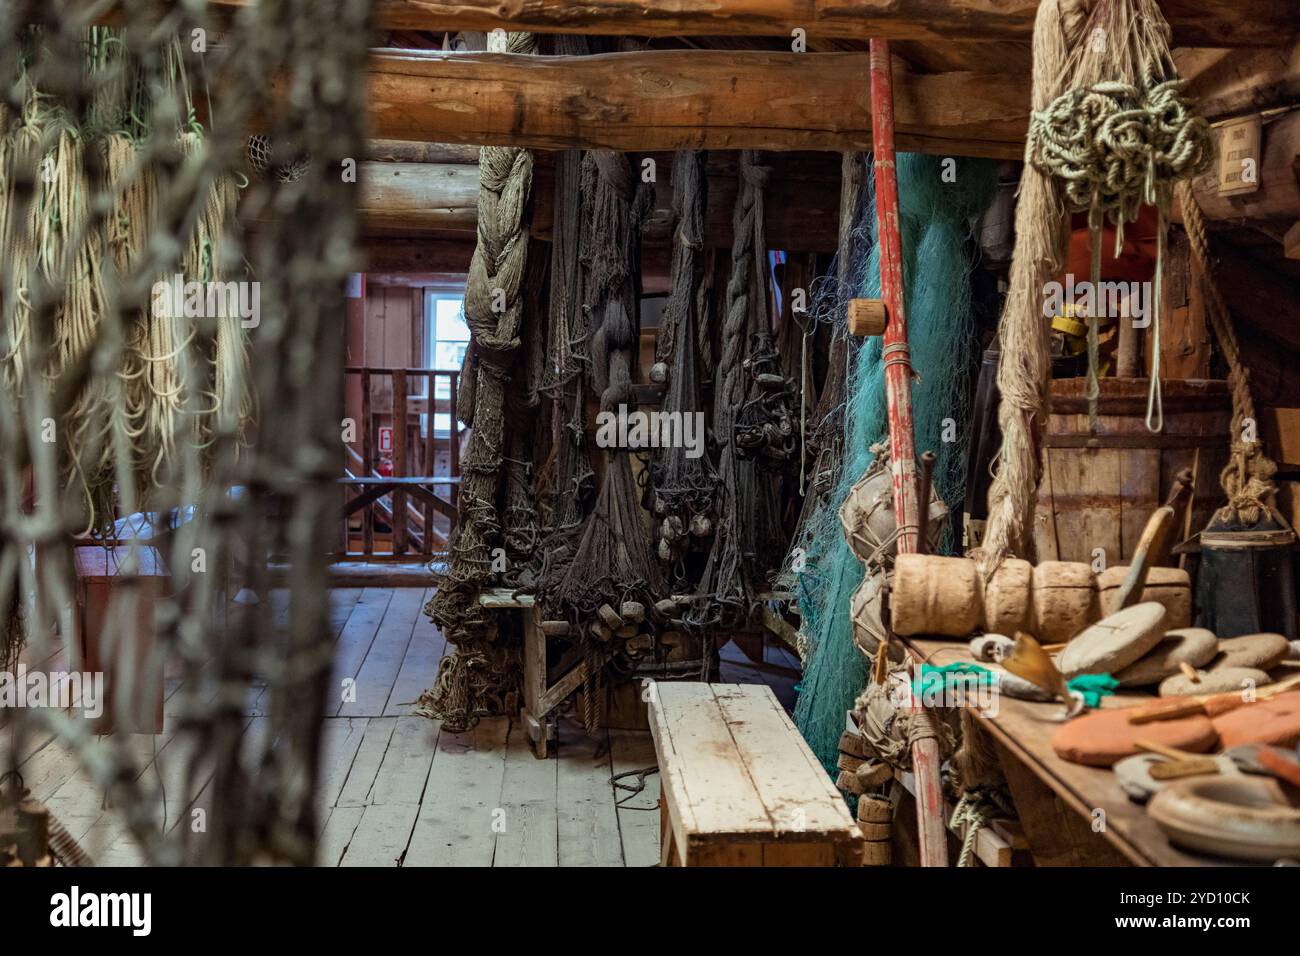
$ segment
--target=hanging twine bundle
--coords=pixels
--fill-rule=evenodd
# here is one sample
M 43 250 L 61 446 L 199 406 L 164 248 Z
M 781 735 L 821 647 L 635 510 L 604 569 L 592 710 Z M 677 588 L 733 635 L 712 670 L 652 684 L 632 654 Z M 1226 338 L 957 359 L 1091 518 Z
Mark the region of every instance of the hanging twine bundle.
M 585 305 L 586 268 L 579 254 L 587 200 L 582 191 L 583 151 L 567 150 L 556 155 L 554 195 L 555 218 L 551 248 L 547 353 L 541 389 L 551 400 L 551 459 L 542 467 L 543 520 L 550 534 L 575 528 L 587 513 L 595 494 L 594 477 L 586 445 L 586 395 L 591 366 L 589 346 L 589 318 Z M 587 37 L 561 35 L 552 39 L 555 55 L 583 55 L 590 51 Z
M 437 681 L 419 700 L 418 713 L 441 719 L 447 727 L 461 731 L 472 727 L 481 716 L 496 713 L 517 684 L 519 672 L 506 648 L 493 647 L 497 636 L 495 617 L 478 603 L 478 593 L 492 577 L 491 548 L 500 540 L 501 526 L 497 505 L 506 440 L 505 396 L 520 338 L 524 309 L 523 284 L 528 248 L 526 209 L 532 181 L 533 160 L 530 151 L 513 147 L 483 147 L 480 153 L 480 189 L 478 205 L 478 240 L 468 274 L 463 309 L 472 336 L 461 374 L 460 407 L 464 424 L 473 426 L 458 499 L 459 521 L 449 543 L 448 567 L 426 611 L 457 649 L 441 661 Z M 497 52 L 534 53 L 536 47 L 531 33 L 511 33 L 502 40 L 490 33 L 489 48 Z
M 688 418 L 703 414 L 697 357 L 697 327 L 701 318 L 699 290 L 704 272 L 698 256 L 703 247 L 705 198 L 704 153 L 681 151 L 674 160 L 674 211 L 677 217 L 672 268 L 672 290 L 665 306 L 655 354 L 660 363 L 672 362 L 662 409 L 667 420 L 678 419 L 684 427 Z M 656 450 L 651 465 L 651 509 L 659 525 L 658 558 L 673 568 L 674 587 L 683 590 L 692 582 L 682 559 L 687 551 L 708 550 L 717 520 L 719 480 L 708 455 L 690 456 L 683 440 Z
M 751 480 L 754 464 L 738 459 L 733 439 L 735 416 L 743 403 L 745 392 L 744 361 L 749 334 L 767 328 L 766 248 L 763 194 L 772 170 L 759 164 L 757 152 L 745 149 L 739 156 L 740 183 L 733 212 L 733 239 L 730 274 L 727 287 L 727 313 L 723 325 L 718 365 L 715 372 L 713 432 L 722 446 L 718 470 L 723 486 L 720 517 L 713 546 L 701 583 L 702 599 L 688 612 L 687 621 L 696 626 L 714 626 L 728 616 L 745 616 L 753 598 L 744 570 L 744 534 L 754 526 L 743 524 L 747 496 L 756 492 Z
M 988 498 L 988 517 L 983 545 L 974 554 L 988 575 L 1007 554 L 1027 555 L 1032 542 L 1028 531 L 1038 484 L 1040 436 L 1048 412 L 1051 363 L 1049 325 L 1042 315 L 1043 286 L 1057 277 L 1063 265 L 1068 238 L 1062 182 L 1029 162 L 1022 170 L 1015 216 L 1015 245 L 1009 278 L 1009 287 L 998 329 L 1002 359 L 996 376 L 1000 398 L 998 420 L 1002 441 Z M 1067 50 L 1082 41 L 1084 20 L 1080 0 L 1044 0 L 1038 7 L 1033 35 L 1032 110 L 1043 111 L 1056 98 L 1059 80 L 1067 60 Z
M 6 211 L 0 213 L 0 248 L 10 257 L 19 281 L 2 317 L 11 347 L 0 359 L 0 373 L 19 392 L 31 383 L 23 355 L 33 335 L 29 279 L 62 286 L 63 293 L 53 311 L 44 380 L 51 385 L 91 360 L 95 348 L 120 369 L 118 382 L 91 376 L 58 423 L 66 473 L 81 491 L 85 533 L 111 522 L 115 504 L 133 510 L 147 506 L 154 491 L 169 484 L 182 442 L 204 454 L 217 433 L 240 437 L 253 413 L 248 380 L 246 334 L 236 313 L 213 316 L 153 315 L 152 302 L 128 316 L 125 340 L 99 335 L 106 313 L 115 308 L 123 279 L 136 272 L 148 254 L 148 237 L 157 227 L 157 170 L 140 157 L 137 143 L 150 136 L 156 97 L 185 119 L 175 133 L 179 157 L 198 166 L 206 162 L 201 128 L 195 119 L 179 41 L 173 40 L 162 50 L 161 83 L 146 80 L 144 67 L 127 55 L 116 31 L 92 26 L 83 45 L 86 79 L 94 88 L 84 119 L 77 125 L 53 97 L 26 83 L 21 123 L 6 132 L 0 148 L 0 177 Z M 232 176 L 210 176 L 199 215 L 184 243 L 178 270 L 185 279 L 207 283 L 225 278 L 221 251 L 233 227 L 237 188 Z M 16 222 L 11 212 L 19 163 L 39 169 L 25 222 Z M 105 194 L 111 210 L 98 220 L 89 203 L 96 190 Z M 194 403 L 194 414 L 181 415 L 187 403 Z

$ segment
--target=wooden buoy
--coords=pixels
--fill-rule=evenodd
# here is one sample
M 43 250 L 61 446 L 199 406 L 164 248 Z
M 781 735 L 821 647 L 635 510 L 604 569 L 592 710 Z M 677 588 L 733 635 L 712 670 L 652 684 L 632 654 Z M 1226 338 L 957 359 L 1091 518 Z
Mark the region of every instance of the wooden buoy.
M 858 823 L 892 823 L 893 817 L 893 805 L 888 799 L 864 796 L 858 803 L 857 814 Z
M 1141 602 L 1154 601 L 1163 605 L 1167 611 L 1166 628 L 1173 629 L 1189 627 L 1192 623 L 1192 600 L 1189 576 L 1185 570 L 1169 567 L 1153 567 L 1148 570 L 1145 585 L 1141 597 Z M 1119 598 L 1120 590 L 1129 570 L 1126 564 L 1106 569 L 1096 577 L 1102 615 L 1113 613 Z
M 860 298 L 849 300 L 847 311 L 848 327 L 850 334 L 857 336 L 877 336 L 883 334 L 887 325 L 888 315 L 887 308 L 883 300 Z
M 568 635 L 571 631 L 571 627 L 570 622 L 562 620 L 551 620 L 549 621 L 542 621 L 539 626 L 543 634 L 550 636 L 563 636 Z
M 984 589 L 983 608 L 983 625 L 986 629 L 997 633 L 1012 634 L 1031 627 L 1031 616 L 1033 612 L 1033 566 L 1028 562 L 1020 559 L 1008 558 L 1000 563 Z
M 892 631 L 901 636 L 926 634 L 965 638 L 979 629 L 1003 634 L 1024 631 L 1035 635 L 1043 644 L 1064 643 L 1106 614 L 1106 601 L 1102 583 L 1113 593 L 1127 571 L 1117 567 L 1094 579 L 1088 564 L 1048 562 L 1040 570 L 1014 558 L 1004 561 L 986 584 L 974 560 L 919 554 L 898 555 L 889 593 Z M 1166 610 L 1165 627 L 1170 629 L 1190 626 L 1191 590 L 1188 572 L 1175 568 L 1152 568 L 1142 600 L 1161 604 Z
M 633 623 L 639 623 L 645 618 L 645 606 L 638 602 L 626 601 L 621 603 L 619 614 L 624 622 Z
M 892 865 L 892 845 L 889 840 L 883 841 L 868 841 L 863 844 L 862 860 L 864 866 L 877 866 L 882 867 Z
M 613 608 L 607 604 L 602 604 L 597 610 L 597 614 L 601 621 L 612 631 L 616 631 L 623 626 L 625 622 Z
M 1067 641 L 1084 629 L 1089 623 L 1098 619 L 1098 593 L 1093 575 L 1088 565 L 1072 562 L 1047 561 L 1033 568 L 1033 594 L 1034 618 L 1031 629 L 1042 643 L 1058 643 Z
M 949 636 L 963 636 L 971 633 L 983 624 L 983 587 L 975 562 L 967 559 L 925 555 L 912 553 L 897 555 L 890 596 L 890 608 L 894 633 L 904 636 L 927 633 Z
M 654 645 L 654 637 L 650 634 L 640 634 L 628 639 L 625 644 L 625 647 L 629 653 L 636 655 L 642 654 L 651 650 Z

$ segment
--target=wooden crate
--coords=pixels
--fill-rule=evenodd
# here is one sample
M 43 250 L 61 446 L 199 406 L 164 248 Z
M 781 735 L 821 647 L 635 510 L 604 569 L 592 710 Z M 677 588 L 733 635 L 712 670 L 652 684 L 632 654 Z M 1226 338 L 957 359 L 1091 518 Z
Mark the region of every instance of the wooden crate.
M 1218 477 L 1227 460 L 1230 440 L 1231 406 L 1226 383 L 1218 380 L 1170 380 L 1163 382 L 1164 431 L 1150 434 L 1144 423 L 1148 380 L 1102 378 L 1097 433 L 1089 432 L 1085 379 L 1053 379 L 1051 409 L 1042 451 L 1042 476 L 1036 507 L 1033 534 L 1038 559 L 1093 563 L 1095 549 L 1103 549 L 1107 568 L 1126 563 L 1131 558 L 1149 515 L 1163 503 L 1179 470 L 1192 467 L 1195 479 L 1188 529 L 1199 532 L 1223 500 Z M 1185 528 L 1174 531 L 1180 541 Z
M 651 727 L 657 751 L 661 783 L 661 865 L 704 866 L 808 866 L 861 865 L 864 839 L 841 796 L 767 685 L 675 683 L 658 682 L 650 695 Z

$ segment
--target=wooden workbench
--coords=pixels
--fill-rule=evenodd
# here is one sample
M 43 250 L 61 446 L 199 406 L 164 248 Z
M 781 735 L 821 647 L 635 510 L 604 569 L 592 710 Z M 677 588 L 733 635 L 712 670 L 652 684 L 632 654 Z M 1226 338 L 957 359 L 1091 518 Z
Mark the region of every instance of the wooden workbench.
M 1041 866 L 1235 866 L 1234 861 L 1185 852 L 1173 846 L 1147 814 L 1145 806 L 1132 801 L 1119 786 L 1112 770 L 1075 764 L 1056 756 L 1049 741 L 1060 724 L 1052 719 L 1062 711 L 1061 703 L 1033 703 L 999 695 L 996 715 L 982 714 L 981 724 L 997 748 L 1008 785 L 1036 863 Z M 904 641 L 918 656 L 935 665 L 974 661 L 965 641 L 913 638 Z M 1154 699 L 1151 695 L 1129 693 L 1103 698 L 1103 708 L 1130 706 Z

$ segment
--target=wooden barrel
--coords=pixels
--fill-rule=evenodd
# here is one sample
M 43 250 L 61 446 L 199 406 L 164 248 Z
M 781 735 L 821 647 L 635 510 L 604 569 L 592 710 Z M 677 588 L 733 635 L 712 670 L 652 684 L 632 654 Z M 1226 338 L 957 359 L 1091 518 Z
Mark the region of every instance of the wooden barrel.
M 1218 477 L 1229 456 L 1231 404 L 1227 383 L 1220 380 L 1168 380 L 1163 383 L 1164 428 L 1160 434 L 1150 433 L 1145 425 L 1148 379 L 1102 378 L 1097 433 L 1089 432 L 1086 378 L 1053 379 L 1051 409 L 1041 456 L 1042 470 L 1033 534 L 1039 560 L 1095 562 L 1097 548 L 1105 552 L 1106 567 L 1125 563 L 1134 551 L 1148 517 L 1166 498 L 1178 471 L 1192 468 L 1195 482 L 1189 531 L 1198 532 L 1224 500 Z M 1184 527 L 1175 528 L 1175 542 L 1184 538 Z

